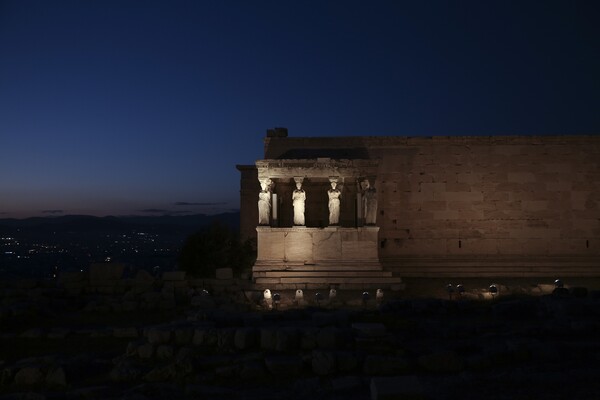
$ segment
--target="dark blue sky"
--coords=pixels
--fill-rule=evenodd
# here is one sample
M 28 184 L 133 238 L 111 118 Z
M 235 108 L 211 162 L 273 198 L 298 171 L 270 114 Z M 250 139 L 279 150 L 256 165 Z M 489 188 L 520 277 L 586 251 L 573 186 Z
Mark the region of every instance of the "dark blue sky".
M 334 2 L 316 1 L 0 1 L 0 217 L 85 213 L 98 215 L 153 214 L 168 212 L 217 212 L 238 208 L 239 174 L 234 165 L 252 163 L 261 157 L 265 129 L 277 126 L 289 127 L 290 136 L 401 135 L 600 134 L 600 15 L 597 1 L 447 1 Z

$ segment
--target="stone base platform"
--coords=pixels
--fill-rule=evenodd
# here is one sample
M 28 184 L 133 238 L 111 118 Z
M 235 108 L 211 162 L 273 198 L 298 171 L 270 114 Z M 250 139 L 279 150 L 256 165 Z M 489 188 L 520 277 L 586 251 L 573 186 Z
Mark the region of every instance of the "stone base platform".
M 552 277 L 556 278 L 569 277 L 600 277 L 600 257 L 572 256 L 549 256 L 545 257 L 519 256 L 498 256 L 492 257 L 474 256 L 469 258 L 461 257 L 452 258 L 448 257 L 406 257 L 390 259 L 383 259 L 382 262 L 386 269 L 404 277 Z
M 333 288 L 346 289 L 389 288 L 400 285 L 403 281 L 398 277 L 394 277 L 392 272 L 384 270 L 378 258 L 377 239 L 378 227 L 344 228 L 340 227 L 314 228 L 299 227 L 283 228 L 258 227 L 258 252 L 257 260 L 253 268 L 253 280 L 258 287 L 282 290 L 287 289 L 326 289 Z
M 282 263 L 277 264 L 273 263 L 257 262 L 253 268 L 253 279 L 257 288 L 263 289 L 267 288 L 280 290 L 291 289 L 330 289 L 330 288 L 355 290 L 385 288 L 399 289 L 403 279 L 393 276 L 393 272 L 383 270 L 382 265 L 366 262 L 364 264 L 359 261 L 343 263 L 333 262 L 323 262 L 316 264 Z

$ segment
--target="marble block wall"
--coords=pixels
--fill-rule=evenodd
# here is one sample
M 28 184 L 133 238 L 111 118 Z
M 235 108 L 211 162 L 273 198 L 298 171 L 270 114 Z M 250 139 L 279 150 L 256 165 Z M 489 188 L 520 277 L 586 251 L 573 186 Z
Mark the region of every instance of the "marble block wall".
M 273 261 L 311 264 L 326 261 L 334 261 L 342 263 L 346 260 L 351 261 L 361 260 L 374 262 L 378 263 L 377 241 L 379 228 L 375 227 L 349 228 L 332 227 L 326 228 L 307 228 L 303 227 L 281 228 L 257 227 L 258 243 L 257 265 L 262 261 Z
M 360 149 L 360 153 L 379 160 L 378 176 L 374 184 L 378 191 L 379 205 L 377 224 L 380 228 L 378 239 L 379 259 L 400 259 L 408 257 L 437 257 L 441 258 L 472 257 L 543 257 L 569 256 L 600 258 L 600 137 L 591 136 L 507 136 L 485 137 L 375 137 L 319 138 L 269 137 L 265 139 L 265 159 L 285 158 L 290 154 L 302 154 L 302 150 L 325 157 L 340 153 L 340 149 Z M 256 203 L 256 193 L 251 200 Z M 242 230 L 250 231 L 250 225 Z

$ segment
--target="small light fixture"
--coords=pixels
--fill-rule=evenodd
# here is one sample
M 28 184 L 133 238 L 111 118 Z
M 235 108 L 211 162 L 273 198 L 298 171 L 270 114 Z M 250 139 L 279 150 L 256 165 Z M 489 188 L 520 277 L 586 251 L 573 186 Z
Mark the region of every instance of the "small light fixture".
M 447 292 L 449 297 L 449 300 L 452 300 L 452 297 L 454 292 L 454 288 L 452 284 L 448 284 L 446 287 Z
M 457 291 L 459 296 L 462 297 L 463 293 L 464 295 L 465 290 L 464 286 L 462 284 L 458 284 L 456 287 Z
M 303 300 L 303 291 L 301 289 L 297 289 L 295 295 L 295 299 L 296 301 L 300 301 Z
M 364 307 L 366 307 L 368 302 L 370 298 L 370 295 L 368 291 L 364 291 L 362 294 L 362 302 Z
M 334 299 L 335 299 L 335 298 L 337 294 L 337 293 L 336 289 L 332 288 L 333 289 L 330 289 L 329 293 L 329 297 L 330 301 Z
M 319 292 L 318 291 L 315 295 L 315 299 L 318 307 L 320 307 L 320 304 L 323 298 L 322 294 Z
M 280 303 L 281 297 L 279 293 L 274 293 L 272 297 L 273 302 L 275 307 L 275 309 L 277 309 Z
M 495 284 L 491 284 L 489 288 L 489 292 L 491 295 L 493 300 L 498 293 L 498 289 L 496 285 Z
M 554 281 L 555 287 L 556 288 L 563 288 L 564 286 L 563 282 L 561 281 L 563 280 L 557 279 Z
M 381 304 L 383 302 L 384 294 L 383 290 L 381 289 L 377 289 L 376 294 L 376 300 L 378 304 Z

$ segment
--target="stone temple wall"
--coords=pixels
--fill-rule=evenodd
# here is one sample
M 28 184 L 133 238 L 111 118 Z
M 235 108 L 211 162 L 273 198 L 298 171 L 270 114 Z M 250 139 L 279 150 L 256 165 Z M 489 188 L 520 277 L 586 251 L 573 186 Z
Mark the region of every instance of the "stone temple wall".
M 387 137 L 309 138 L 269 137 L 265 138 L 265 159 L 287 158 L 350 157 L 356 154 L 380 160 L 378 174 L 374 185 L 378 192 L 379 257 L 385 265 L 409 275 L 425 271 L 435 274 L 437 270 L 467 263 L 478 269 L 514 267 L 517 275 L 525 270 L 535 274 L 535 268 L 570 265 L 574 272 L 580 267 L 589 272 L 591 268 L 600 274 L 600 136 L 505 136 L 500 137 Z M 254 221 L 247 228 L 242 215 L 242 231 L 249 232 L 257 226 Z M 247 197 L 256 209 L 257 192 Z

